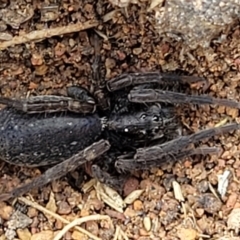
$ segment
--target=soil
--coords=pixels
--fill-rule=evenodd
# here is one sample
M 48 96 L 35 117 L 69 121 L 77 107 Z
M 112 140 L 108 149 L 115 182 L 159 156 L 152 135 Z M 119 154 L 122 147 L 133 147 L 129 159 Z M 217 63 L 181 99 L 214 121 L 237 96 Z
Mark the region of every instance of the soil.
M 172 72 L 181 72 L 206 78 L 211 83 L 205 93 L 215 97 L 233 99 L 240 102 L 240 26 L 238 21 L 226 29 L 227 38 L 222 41 L 211 41 L 208 48 L 199 47 L 191 49 L 186 42 L 166 38 L 158 33 L 154 16 L 154 10 L 147 11 L 149 2 L 130 4 L 126 7 L 119 7 L 106 0 L 58 1 L 25 1 L 15 2 L 0 1 L 0 89 L 3 96 L 18 98 L 37 95 L 56 94 L 66 94 L 66 86 L 79 85 L 87 89 L 106 107 L 103 88 L 108 80 L 123 73 L 155 71 Z M 144 172 L 134 172 L 132 177 L 126 185 L 122 196 L 84 174 L 84 182 L 81 190 L 71 187 L 66 177 L 55 181 L 41 189 L 34 189 L 25 196 L 13 201 L 0 202 L 0 239 L 57 239 L 57 235 L 68 223 L 80 226 L 67 228 L 62 239 L 146 239 L 182 239 L 186 240 L 201 239 L 239 239 L 240 217 L 239 172 L 240 160 L 240 136 L 236 132 L 206 141 L 200 144 L 208 146 L 217 146 L 222 150 L 220 154 L 204 157 L 188 158 L 183 162 Z M 229 122 L 240 121 L 239 110 L 218 106 L 188 106 L 181 107 L 181 119 L 186 132 L 193 132 Z M 3 193 L 41 174 L 42 170 L 16 167 L 0 162 L 0 192 Z M 192 88 L 192 93 L 202 93 L 201 89 Z M 220 180 L 220 176 L 226 176 L 223 184 Z

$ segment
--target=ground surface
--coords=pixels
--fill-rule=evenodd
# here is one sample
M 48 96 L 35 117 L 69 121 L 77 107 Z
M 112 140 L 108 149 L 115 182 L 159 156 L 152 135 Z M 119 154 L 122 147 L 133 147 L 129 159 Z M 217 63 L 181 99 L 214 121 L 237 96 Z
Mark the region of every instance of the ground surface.
M 34 1 L 34 4 L 28 4 L 24 1 L 18 1 L 18 5 L 4 7 L 5 1 L 1 1 L 5 16 L 0 23 L 1 30 L 0 35 L 0 86 L 2 95 L 14 97 L 25 97 L 31 95 L 54 94 L 65 93 L 66 86 L 82 85 L 89 89 L 95 96 L 101 98 L 102 92 L 98 90 L 104 85 L 104 81 L 122 73 L 129 72 L 158 70 L 167 71 L 183 70 L 191 74 L 205 77 L 211 82 L 207 93 L 219 97 L 240 100 L 239 94 L 240 74 L 240 29 L 238 24 L 232 27 L 226 40 L 221 43 L 212 43 L 210 48 L 204 49 L 200 47 L 195 50 L 190 50 L 181 43 L 173 41 L 170 43 L 158 36 L 152 18 L 154 14 L 145 12 L 148 4 L 130 5 L 127 10 L 114 7 L 107 1 L 94 1 L 88 0 L 83 2 L 63 1 L 56 7 L 47 8 L 47 1 Z M 35 189 L 26 197 L 40 205 L 29 206 L 26 198 L 21 198 L 25 206 L 13 205 L 9 202 L 0 202 L 0 239 L 10 239 L 14 237 L 21 239 L 52 239 L 66 224 L 59 216 L 70 222 L 77 218 L 86 217 L 88 221 L 80 226 L 100 239 L 142 239 L 238 239 L 238 229 L 240 225 L 239 202 L 240 154 L 240 141 L 237 132 L 229 135 L 217 137 L 204 143 L 205 145 L 222 147 L 221 155 L 196 159 L 196 164 L 189 158 L 184 163 L 144 172 L 135 173 L 129 188 L 142 191 L 134 192 L 132 202 L 128 199 L 124 204 L 119 200 L 114 199 L 115 205 L 118 201 L 120 206 L 110 207 L 103 196 L 101 187 L 87 178 L 84 192 L 74 190 L 64 178 L 39 190 Z M 239 121 L 239 110 L 222 107 L 204 106 L 205 107 L 188 106 L 183 109 L 181 118 L 186 129 L 193 132 L 224 122 Z M 39 169 L 25 169 L 1 163 L 0 191 L 4 192 L 39 174 Z M 231 171 L 227 191 L 220 201 L 217 191 L 219 181 L 218 176 L 227 170 Z M 64 239 L 93 239 L 73 228 L 64 235 Z M 54 36 L 46 39 L 46 31 L 32 33 L 31 39 L 26 40 L 25 35 L 35 30 L 58 28 L 64 27 L 47 33 Z M 81 21 L 86 28 L 88 21 L 97 27 L 79 32 L 79 25 L 70 25 Z M 99 220 L 87 218 L 97 214 L 110 216 L 110 220 Z M 174 194 L 173 184 L 179 183 L 182 197 L 178 197 Z M 25 42 L 22 44 L 12 46 L 15 42 Z M 62 35 L 67 28 L 70 34 Z M 18 35 L 23 36 L 18 39 L 11 38 Z M 124 194 L 129 195 L 129 189 Z M 18 226 L 24 228 L 15 230 Z M 47 208 L 50 212 L 46 213 Z

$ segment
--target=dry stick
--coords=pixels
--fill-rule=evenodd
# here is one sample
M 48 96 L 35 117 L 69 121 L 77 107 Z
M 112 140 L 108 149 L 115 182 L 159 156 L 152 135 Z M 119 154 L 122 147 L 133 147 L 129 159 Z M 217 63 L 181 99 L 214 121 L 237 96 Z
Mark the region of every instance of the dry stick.
M 120 232 L 120 228 L 117 224 L 116 228 L 115 233 L 113 240 L 117 240 L 119 238 Z
M 102 220 L 110 220 L 110 217 L 106 215 L 101 215 L 97 214 L 97 215 L 88 216 L 73 220 L 72 222 L 67 225 L 55 236 L 53 240 L 60 240 L 64 235 L 67 231 L 74 227 L 76 227 L 76 225 L 78 225 L 82 224 L 82 223 L 87 221 Z
M 72 24 L 65 26 L 47 29 L 33 31 L 20 36 L 16 36 L 12 38 L 12 39 L 8 41 L 0 42 L 0 50 L 3 50 L 11 46 L 25 43 L 38 40 L 43 40 L 47 38 L 51 38 L 51 37 L 70 33 L 77 32 L 91 28 L 95 27 L 99 24 L 97 20 L 92 20 L 84 23 L 80 23 Z
M 18 200 L 27 205 L 32 207 L 45 214 L 47 214 L 53 217 L 58 220 L 59 220 L 66 224 L 69 224 L 70 222 L 64 218 L 57 214 L 36 203 L 31 201 L 24 197 L 19 197 Z M 82 233 L 86 235 L 90 238 L 96 240 L 101 240 L 101 238 L 96 237 L 96 236 L 84 229 L 78 226 L 74 226 L 75 229 Z
M 49 169 L 41 175 L 38 177 L 34 178 L 31 182 L 16 188 L 10 192 L 6 193 L 0 195 L 0 201 L 4 201 L 21 195 L 28 192 L 32 189 L 41 187 L 48 183 L 61 177 L 74 170 L 81 165 L 96 158 L 100 156 L 104 153 L 109 150 L 110 146 L 109 142 L 105 140 L 101 140 L 99 141 L 94 143 L 80 152 L 71 157 L 63 162 L 60 163 L 56 165 Z

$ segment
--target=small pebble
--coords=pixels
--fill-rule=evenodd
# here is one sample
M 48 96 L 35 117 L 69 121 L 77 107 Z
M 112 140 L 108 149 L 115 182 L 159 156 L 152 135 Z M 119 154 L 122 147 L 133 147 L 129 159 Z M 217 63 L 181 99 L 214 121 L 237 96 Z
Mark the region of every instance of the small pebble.
M 90 232 L 96 236 L 98 235 L 99 231 L 98 223 L 94 221 L 89 221 L 87 222 L 86 223 L 86 230 Z
M 145 218 L 144 216 L 143 223 L 144 227 L 147 232 L 149 232 L 151 230 L 152 222 L 151 224 L 151 220 L 147 215 Z
M 40 240 L 53 239 L 54 235 L 54 232 L 50 230 L 45 230 L 47 231 L 42 231 L 38 233 L 34 234 L 31 236 L 31 240 Z
M 133 50 L 133 54 L 138 55 L 142 53 L 142 48 L 134 48 Z
M 3 206 L 5 207 L 1 207 L 0 210 L 0 217 L 5 220 L 9 220 L 9 219 L 13 212 L 13 208 L 10 206 Z
M 61 230 L 63 227 L 63 222 L 57 219 L 55 223 L 55 228 Z
M 143 209 L 143 205 L 142 201 L 138 200 L 134 201 L 133 206 L 133 208 L 135 211 L 139 211 Z
M 57 213 L 61 215 L 66 215 L 72 212 L 70 211 L 72 210 L 70 206 L 67 202 L 63 201 L 58 204 L 58 208 Z
M 88 209 L 82 209 L 80 214 L 81 216 L 82 217 L 91 215 L 90 214 Z
M 141 228 L 140 230 L 139 228 L 139 234 L 142 236 L 148 236 L 149 234 L 145 229 Z
M 17 229 L 17 234 L 19 239 L 22 240 L 30 240 L 31 238 L 31 234 L 27 228 L 23 229 Z
M 139 181 L 135 178 L 133 177 L 129 177 L 131 178 L 127 178 L 129 179 L 125 182 L 123 190 L 123 195 L 126 196 L 127 196 L 132 192 L 137 189 L 138 189 L 139 185 Z
M 72 235 L 72 239 L 75 240 L 80 240 L 78 239 L 84 240 L 88 240 L 89 238 L 85 235 L 82 233 L 78 231 L 73 231 Z
M 30 208 L 29 206 L 28 211 L 27 213 L 28 217 L 33 218 L 37 216 L 38 212 L 35 208 L 31 207 Z

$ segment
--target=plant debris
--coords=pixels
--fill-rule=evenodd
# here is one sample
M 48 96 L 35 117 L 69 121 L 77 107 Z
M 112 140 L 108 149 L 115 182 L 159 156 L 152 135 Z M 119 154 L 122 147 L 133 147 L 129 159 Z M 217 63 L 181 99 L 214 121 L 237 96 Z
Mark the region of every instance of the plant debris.
M 215 42 L 209 38 L 203 39 L 201 35 L 195 35 L 190 40 L 182 42 L 174 37 L 170 39 L 159 33 L 156 24 L 156 10 L 162 8 L 164 2 L 174 3 L 179 1 L 88 0 L 84 1 L 25 1 L 21 0 L 16 2 L 2 1 L 0 5 L 0 83 L 1 95 L 16 98 L 38 95 L 55 94 L 65 94 L 66 86 L 79 85 L 87 89 L 105 109 L 108 105 L 103 89 L 108 80 L 122 73 L 154 71 L 185 73 L 206 78 L 210 85 L 205 89 L 205 93 L 215 97 L 233 99 L 240 102 L 240 23 L 238 19 L 226 29 L 221 27 L 221 32 L 215 31 Z M 154 169 L 142 172 L 134 172 L 131 181 L 125 186 L 123 196 L 107 191 L 113 205 L 105 202 L 106 189 L 99 190 L 96 182 L 86 173 L 78 172 L 82 169 L 73 170 L 72 176 L 81 176 L 83 183 L 67 181 L 65 177 L 49 184 L 43 188 L 30 191 L 26 197 L 21 197 L 13 202 L 0 202 L 0 236 L 10 239 L 16 238 L 23 239 L 52 239 L 63 230 L 65 235 L 61 239 L 164 239 L 237 239 L 239 230 L 240 154 L 240 134 L 236 132 L 203 142 L 202 146 L 221 148 L 221 154 L 202 157 L 186 158 L 185 162 L 164 165 L 161 169 Z M 183 124 L 183 134 L 189 134 L 205 128 L 218 126 L 227 122 L 240 122 L 238 110 L 225 107 L 207 106 L 187 106 L 178 113 Z M 1 162 L 0 192 L 5 193 L 24 182 L 27 183 L 47 169 L 31 169 L 14 166 Z M 21 226 L 14 224 L 15 228 L 6 234 L 8 223 L 17 210 L 29 220 L 28 225 Z M 231 172 L 231 177 L 221 185 L 220 199 L 218 189 L 219 182 L 218 177 L 227 171 Z M 218 7 L 228 6 L 235 0 L 225 1 L 215 1 Z M 199 86 L 191 86 L 190 91 L 195 94 L 200 93 Z M 220 17 L 230 16 L 231 12 L 223 11 Z M 190 3 L 181 5 L 181 9 L 188 8 Z M 185 34 L 186 28 L 177 28 Z M 200 15 L 191 15 L 195 20 Z M 95 221 L 103 216 L 105 220 Z M 211 11 L 219 10 L 210 6 Z M 19 210 L 19 203 L 24 204 Z M 198 45 L 207 42 L 203 47 Z M 177 16 L 173 23 L 179 20 Z

